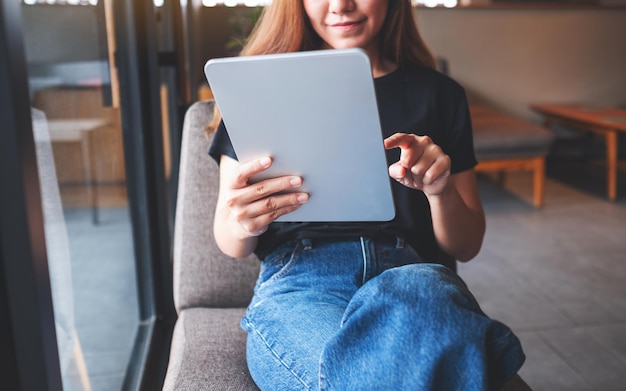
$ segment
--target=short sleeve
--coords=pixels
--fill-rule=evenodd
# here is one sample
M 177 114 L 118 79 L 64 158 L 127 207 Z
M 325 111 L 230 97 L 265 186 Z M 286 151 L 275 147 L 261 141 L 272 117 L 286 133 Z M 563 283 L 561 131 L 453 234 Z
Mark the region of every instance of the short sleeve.
M 447 137 L 448 143 L 446 152 L 451 158 L 451 173 L 454 174 L 471 169 L 476 166 L 477 162 L 474 151 L 472 127 L 470 113 L 467 100 L 464 89 L 458 85 L 457 93 L 451 95 L 455 97 L 450 106 L 450 112 L 448 117 L 450 121 L 447 130 Z

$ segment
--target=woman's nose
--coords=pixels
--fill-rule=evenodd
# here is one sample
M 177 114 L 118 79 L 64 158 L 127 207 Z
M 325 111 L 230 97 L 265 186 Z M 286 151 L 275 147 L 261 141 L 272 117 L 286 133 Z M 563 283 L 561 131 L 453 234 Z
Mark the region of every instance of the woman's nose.
M 355 8 L 355 4 L 354 0 L 329 0 L 329 12 L 334 13 L 341 13 L 353 11 Z

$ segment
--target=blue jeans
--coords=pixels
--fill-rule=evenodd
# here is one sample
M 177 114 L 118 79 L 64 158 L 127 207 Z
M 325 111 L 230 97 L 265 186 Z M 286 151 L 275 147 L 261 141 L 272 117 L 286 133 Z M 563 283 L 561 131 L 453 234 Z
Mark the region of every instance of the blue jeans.
M 411 247 L 362 238 L 338 242 L 306 239 L 288 243 L 277 248 L 263 260 L 254 295 L 241 326 L 248 332 L 247 347 L 248 366 L 253 379 L 262 390 L 343 390 L 497 390 L 517 372 L 525 358 L 519 341 L 507 326 L 486 316 L 461 279 L 447 267 L 422 261 Z

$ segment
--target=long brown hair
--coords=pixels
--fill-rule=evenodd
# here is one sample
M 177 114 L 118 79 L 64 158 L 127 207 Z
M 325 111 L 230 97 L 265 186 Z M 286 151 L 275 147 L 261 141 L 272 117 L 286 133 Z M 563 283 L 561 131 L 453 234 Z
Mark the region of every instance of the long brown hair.
M 322 40 L 313 28 L 306 14 L 302 0 L 273 0 L 272 4 L 264 8 L 258 21 L 251 33 L 246 44 L 241 53 L 244 56 L 314 50 L 318 49 L 324 44 Z M 434 57 L 419 33 L 414 11 L 410 0 L 388 0 L 389 4 L 385 21 L 379 33 L 379 52 L 382 58 L 401 66 L 419 65 L 434 68 L 435 62 Z M 213 131 L 218 127 L 221 116 L 216 104 L 214 118 L 207 127 L 207 131 Z

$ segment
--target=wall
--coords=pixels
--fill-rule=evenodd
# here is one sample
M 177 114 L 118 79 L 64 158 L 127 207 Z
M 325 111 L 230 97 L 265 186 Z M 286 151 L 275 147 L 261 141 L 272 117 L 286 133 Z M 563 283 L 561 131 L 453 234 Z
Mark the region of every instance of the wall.
M 421 33 L 435 54 L 447 58 L 451 75 L 468 89 L 508 112 L 531 119 L 536 118 L 527 106 L 533 102 L 581 102 L 596 105 L 613 104 L 626 105 L 626 9 L 570 9 L 544 8 L 530 9 L 494 8 L 476 8 L 472 9 L 419 9 L 417 14 Z
M 191 55 L 190 74 L 192 89 L 207 83 L 203 71 L 204 64 L 210 59 L 235 55 L 235 52 L 228 50 L 226 46 L 233 36 L 238 35 L 238 31 L 254 11 L 254 8 L 238 7 L 226 7 L 222 6 L 214 7 L 204 7 L 200 5 L 194 5 L 192 23 L 194 30 L 191 36 L 191 45 L 193 52 Z
M 522 8 L 501 7 L 497 8 L 432 9 L 422 8 L 417 10 L 420 31 L 435 54 L 446 58 L 449 62 L 450 74 L 468 89 L 511 114 L 532 119 L 537 119 L 527 106 L 533 102 L 583 102 L 593 104 L 613 104 L 626 105 L 626 9 L 613 7 L 601 9 L 577 8 Z M 202 22 L 196 36 L 197 64 L 192 65 L 201 69 L 207 59 L 227 55 L 223 46 L 232 32 L 231 21 L 243 12 L 241 8 L 218 7 L 200 9 Z M 196 83 L 205 82 L 200 71 Z
M 95 83 L 109 84 L 110 80 L 107 54 L 103 36 L 99 32 L 99 19 L 96 8 L 91 6 L 65 6 L 40 4 L 35 6 L 22 5 L 22 13 L 25 49 L 28 66 L 30 95 L 32 99 L 36 91 L 50 86 Z
M 65 6 L 45 5 L 29 6 L 23 5 L 22 14 L 24 26 L 24 38 L 26 49 L 26 55 L 29 63 L 48 63 L 90 61 L 102 59 L 102 49 L 99 45 L 98 20 L 95 7 L 87 6 Z

